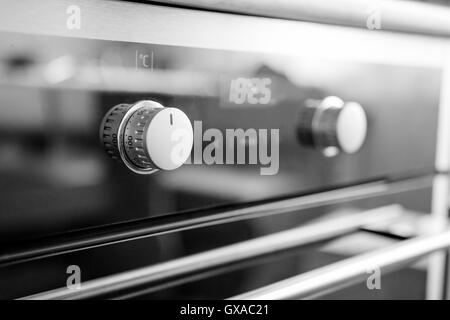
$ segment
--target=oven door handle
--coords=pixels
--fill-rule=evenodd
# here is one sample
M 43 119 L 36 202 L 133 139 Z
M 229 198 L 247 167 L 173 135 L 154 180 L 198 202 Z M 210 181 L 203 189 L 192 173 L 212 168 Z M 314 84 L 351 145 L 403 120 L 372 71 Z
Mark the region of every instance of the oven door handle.
M 363 227 L 381 223 L 388 223 L 401 218 L 404 211 L 402 206 L 394 204 L 374 209 L 356 213 L 351 213 L 336 217 L 311 223 L 287 230 L 207 251 L 162 263 L 109 276 L 92 280 L 82 283 L 79 289 L 62 288 L 26 297 L 22 299 L 81 299 L 109 295 L 121 290 L 129 290 L 141 286 L 150 286 L 155 283 L 204 271 L 208 269 L 220 267 L 227 264 L 234 263 L 279 251 L 306 245 L 344 235 L 357 231 Z
M 437 234 L 418 237 L 403 241 L 390 247 L 359 255 L 280 281 L 252 291 L 228 298 L 232 300 L 242 299 L 247 300 L 267 300 L 290 299 L 311 299 L 337 290 L 368 279 L 369 275 L 376 270 L 380 274 L 394 271 L 436 251 L 443 250 L 450 246 L 450 229 Z

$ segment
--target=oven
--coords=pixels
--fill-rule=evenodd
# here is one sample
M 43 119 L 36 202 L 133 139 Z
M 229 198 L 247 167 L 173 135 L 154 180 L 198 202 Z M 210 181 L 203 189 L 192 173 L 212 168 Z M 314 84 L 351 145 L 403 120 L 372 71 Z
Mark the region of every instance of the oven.
M 87 298 L 142 299 L 282 299 L 305 298 L 346 299 L 437 299 L 446 298 L 446 249 L 450 244 L 450 233 L 446 231 L 448 190 L 450 97 L 449 41 L 445 32 L 365 29 L 303 21 L 284 16 L 268 17 L 251 11 L 248 15 L 184 7 L 186 3 L 164 4 L 105 1 L 41 1 L 39 7 L 31 1 L 3 1 L 8 10 L 0 11 L 0 282 L 2 299 L 83 299 Z M 397 28 L 387 20 L 388 29 Z

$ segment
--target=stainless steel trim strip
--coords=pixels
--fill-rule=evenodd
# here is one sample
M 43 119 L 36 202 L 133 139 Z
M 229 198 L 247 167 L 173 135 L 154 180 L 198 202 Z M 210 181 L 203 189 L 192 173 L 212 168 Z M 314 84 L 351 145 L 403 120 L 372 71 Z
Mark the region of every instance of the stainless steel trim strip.
M 44 258 L 66 253 L 95 248 L 174 232 L 263 217 L 287 213 L 319 206 L 357 200 L 366 198 L 398 193 L 431 187 L 431 179 L 427 176 L 397 181 L 392 183 L 378 182 L 368 183 L 300 196 L 242 208 L 219 211 L 204 210 L 192 213 L 173 215 L 147 219 L 140 221 L 107 226 L 63 234 L 62 237 L 52 237 L 40 243 L 35 241 L 29 246 L 18 248 L 8 248 L 9 251 L 0 250 L 0 266 L 4 266 L 36 259 Z
M 439 250 L 445 249 L 450 246 L 450 229 L 446 231 L 435 235 L 420 237 L 404 241 L 388 248 L 353 257 L 276 283 L 245 293 L 229 298 L 235 299 L 275 300 L 280 299 L 298 299 L 315 297 L 322 292 L 328 293 L 336 289 L 342 288 L 367 278 L 369 270 L 379 269 L 381 273 L 388 272 L 398 269 L 422 257 L 430 254 Z
M 375 223 L 386 222 L 400 218 L 403 210 L 400 205 L 392 205 L 363 212 L 330 219 L 295 228 L 250 240 L 193 255 L 159 264 L 130 271 L 82 283 L 81 288 L 76 290 L 64 288 L 27 297 L 23 299 L 82 299 L 89 298 L 139 286 L 146 285 L 171 278 L 205 270 L 279 251 L 316 242 L 352 232 L 365 225 Z
M 221 1 L 199 0 L 151 0 L 154 2 L 226 12 L 307 21 L 367 28 L 368 20 L 371 14 L 379 14 L 381 30 L 386 30 L 443 36 L 450 37 L 450 9 L 446 7 L 422 3 L 407 1 L 379 0 L 311 0 L 235 0 Z
M 437 233 L 445 230 L 448 226 L 448 196 L 450 193 L 450 184 L 448 172 L 450 168 L 450 42 L 447 48 L 447 56 L 442 73 L 440 100 L 437 134 L 435 164 L 437 172 L 442 172 L 445 174 L 439 174 L 435 176 L 433 184 L 432 203 L 432 209 L 433 231 Z M 446 278 L 446 252 L 439 252 L 432 255 L 429 259 L 429 264 L 427 276 L 427 286 L 426 295 L 428 299 L 433 300 L 442 299 L 444 293 L 443 286 L 447 286 L 446 281 L 450 283 Z
M 81 0 L 41 0 L 38 4 L 33 0 L 0 0 L 0 4 L 8 10 L 0 10 L 0 31 L 79 38 L 158 44 L 212 49 L 270 53 L 295 56 L 307 59 L 321 59 L 356 62 L 370 62 L 386 64 L 441 67 L 445 57 L 444 44 L 448 39 L 415 35 L 326 25 L 308 22 L 276 19 L 179 8 L 148 4 L 119 1 Z M 71 6 L 77 6 L 80 10 L 81 23 L 79 29 L 72 29 L 67 27 Z M 442 19 L 429 19 L 426 15 L 419 19 L 410 19 L 410 23 L 419 27 Z M 330 3 L 336 11 L 339 5 L 343 14 L 351 9 L 340 2 Z M 408 21 L 407 11 L 401 11 L 402 19 Z M 390 14 L 385 13 L 382 19 L 389 19 Z M 307 2 L 313 6 L 316 0 Z M 305 6 L 306 1 L 298 1 Z M 34 50 L 32 46 L 28 50 Z

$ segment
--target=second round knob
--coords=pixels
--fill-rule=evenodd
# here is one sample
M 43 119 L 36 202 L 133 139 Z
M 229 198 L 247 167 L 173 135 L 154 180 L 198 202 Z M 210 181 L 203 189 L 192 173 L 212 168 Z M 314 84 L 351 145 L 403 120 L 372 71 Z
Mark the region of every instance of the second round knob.
M 357 152 L 363 145 L 366 137 L 367 129 L 367 119 L 366 114 L 361 105 L 355 102 L 345 102 L 341 99 L 335 96 L 331 96 L 319 101 L 308 101 L 308 105 L 300 110 L 300 121 L 298 127 L 298 135 L 300 142 L 304 145 L 314 147 L 320 150 L 326 150 L 331 148 L 337 151 L 342 151 L 349 154 Z

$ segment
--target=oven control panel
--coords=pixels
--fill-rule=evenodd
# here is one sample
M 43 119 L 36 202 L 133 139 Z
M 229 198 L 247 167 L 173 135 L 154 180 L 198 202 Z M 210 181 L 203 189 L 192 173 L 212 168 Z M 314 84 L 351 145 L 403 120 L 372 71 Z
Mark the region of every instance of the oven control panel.
M 437 121 L 438 117 L 441 69 L 433 62 L 410 65 L 395 63 L 393 53 L 404 56 L 412 53 L 396 46 L 389 47 L 389 61 L 381 61 L 373 54 L 349 61 L 333 55 L 326 57 L 298 52 L 279 52 L 200 47 L 117 40 L 22 34 L 2 31 L 0 47 L 0 186 L 2 210 L 11 214 L 0 216 L 0 240 L 11 241 L 103 225 L 173 215 L 183 212 L 237 204 L 241 205 L 379 180 L 394 180 L 410 175 L 434 174 Z M 303 37 L 305 50 L 321 52 L 308 37 Z

